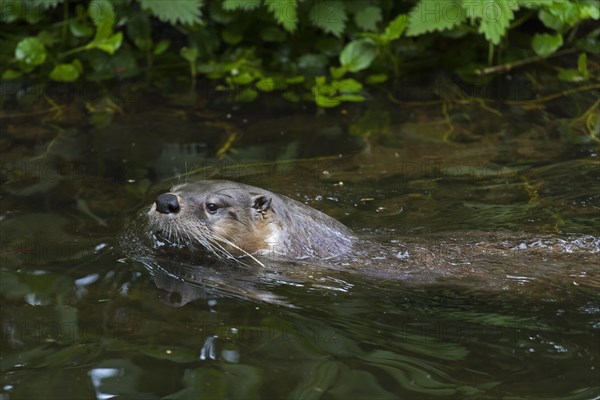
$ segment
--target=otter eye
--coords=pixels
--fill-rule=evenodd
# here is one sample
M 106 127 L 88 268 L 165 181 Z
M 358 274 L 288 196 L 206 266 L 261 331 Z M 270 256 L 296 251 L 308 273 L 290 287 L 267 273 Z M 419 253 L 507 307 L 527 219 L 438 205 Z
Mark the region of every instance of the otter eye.
M 206 209 L 211 213 L 215 213 L 218 209 L 219 207 L 214 203 L 207 203 L 206 205 Z

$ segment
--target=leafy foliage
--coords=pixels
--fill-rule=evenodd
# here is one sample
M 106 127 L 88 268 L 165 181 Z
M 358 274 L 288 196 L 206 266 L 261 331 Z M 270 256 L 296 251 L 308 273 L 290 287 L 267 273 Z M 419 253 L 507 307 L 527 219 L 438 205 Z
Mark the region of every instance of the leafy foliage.
M 218 89 L 235 91 L 238 101 L 251 101 L 264 92 L 278 91 L 289 101 L 313 101 L 321 107 L 332 107 L 347 102 L 362 101 L 369 87 L 400 78 L 412 68 L 442 67 L 464 71 L 492 62 L 536 56 L 549 57 L 566 46 L 575 47 L 579 54 L 572 64 L 575 68 L 559 69 L 559 78 L 567 82 L 579 82 L 592 79 L 593 73 L 588 66 L 588 54 L 598 54 L 600 30 L 583 28 L 588 21 L 600 19 L 600 6 L 594 0 L 419 0 L 415 2 L 368 0 L 171 0 L 93 0 L 89 1 L 39 0 L 0 0 L 2 27 L 4 42 L 0 49 L 0 62 L 8 67 L 1 70 L 2 80 L 28 79 L 40 83 L 48 80 L 67 83 L 85 80 L 99 82 L 145 75 L 148 83 L 166 87 L 175 82 L 194 85 L 200 77 L 218 81 Z M 530 47 L 507 47 L 507 38 L 513 31 L 518 39 L 510 42 Z M 462 48 L 465 53 L 447 52 L 447 48 Z M 528 28 L 519 32 L 520 25 Z
M 161 0 L 139 0 L 140 3 L 143 9 L 149 10 L 151 13 L 162 21 L 172 24 L 189 24 L 200 23 L 202 0 L 171 0 L 167 1 Z
M 330 33 L 338 37 L 342 35 L 345 27 L 347 18 L 344 4 L 341 1 L 335 0 L 316 2 L 310 12 L 310 18 L 314 25 L 320 28 L 326 33 Z
M 275 18 L 277 22 L 283 26 L 287 31 L 291 32 L 295 31 L 298 23 L 297 6 L 297 0 L 265 0 L 265 4 L 268 9 L 273 13 Z
M 462 0 L 422 0 L 414 7 L 409 16 L 407 34 L 409 36 L 417 36 L 425 33 L 448 30 L 457 26 L 465 21 L 466 17 L 462 9 Z
M 499 44 L 500 40 L 505 34 L 510 22 L 514 19 L 514 15 L 513 11 L 518 9 L 518 5 L 516 0 L 480 0 L 473 2 L 464 2 L 463 6 L 466 14 L 470 20 L 479 22 L 479 28 L 478 32 L 484 34 L 487 40 L 495 45 Z

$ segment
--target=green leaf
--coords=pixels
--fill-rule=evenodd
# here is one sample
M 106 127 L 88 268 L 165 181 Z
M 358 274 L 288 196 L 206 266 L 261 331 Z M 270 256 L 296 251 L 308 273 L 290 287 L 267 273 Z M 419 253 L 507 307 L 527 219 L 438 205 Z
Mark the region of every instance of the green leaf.
M 275 90 L 281 90 L 286 88 L 287 85 L 284 79 L 273 77 L 267 77 L 261 79 L 255 84 L 256 88 L 264 92 L 271 92 Z
M 285 78 L 285 82 L 290 85 L 295 84 L 300 84 L 304 82 L 305 81 L 305 77 L 301 75 L 296 76 Z
M 247 85 L 254 81 L 256 79 L 253 75 L 248 72 L 244 72 L 240 74 L 235 76 L 231 78 L 234 83 L 241 85 Z
M 372 75 L 368 75 L 366 79 L 366 83 L 371 84 L 377 84 L 386 82 L 388 79 L 388 75 L 386 74 L 376 74 Z
M 270 92 L 274 90 L 275 88 L 275 82 L 273 78 L 267 77 L 269 78 L 264 78 L 260 80 L 255 84 L 256 88 L 264 92 Z
M 339 79 L 343 77 L 348 71 L 348 69 L 347 68 L 343 66 L 339 67 L 332 66 L 331 68 L 330 66 L 330 73 L 333 79 Z
M 2 80 L 11 80 L 18 79 L 22 77 L 22 72 L 9 69 L 8 69 L 4 71 L 1 77 Z
M 510 23 L 514 18 L 513 10 L 517 10 L 519 6 L 516 0 L 478 0 L 464 3 L 466 14 L 471 20 L 479 22 L 479 33 L 483 33 L 487 40 L 495 45 L 499 44 L 501 38 L 505 35 Z
M 343 80 L 339 80 L 332 83 L 337 89 L 340 93 L 354 93 L 362 91 L 363 86 L 361 83 L 353 79 L 345 79 Z
M 149 11 L 160 20 L 175 25 L 178 23 L 189 25 L 201 22 L 201 8 L 203 4 L 203 0 L 171 0 L 167 1 L 163 0 L 139 0 L 140 3 L 143 9 Z
M 562 30 L 563 24 L 559 17 L 556 16 L 547 10 L 543 9 L 538 12 L 538 17 L 542 22 L 545 26 L 556 31 Z
M 280 24 L 289 32 L 293 32 L 296 30 L 298 22 L 297 9 L 297 0 L 265 0 L 265 5 L 269 11 L 273 13 L 276 21 Z
M 250 87 L 245 87 L 241 92 L 237 94 L 236 99 L 236 100 L 244 102 L 250 102 L 256 99 L 258 95 L 258 92 L 254 89 Z
M 373 41 L 369 39 L 359 39 L 348 43 L 341 53 L 340 56 L 340 61 L 341 65 L 351 72 L 356 72 L 364 69 L 370 66 L 377 54 L 377 49 Z
M 43 64 L 46 58 L 46 51 L 44 46 L 37 38 L 33 37 L 29 37 L 24 39 L 20 41 L 16 47 L 15 51 L 15 55 L 16 59 L 28 65 L 33 66 Z
M 156 45 L 153 51 L 154 56 L 155 55 L 159 55 L 166 51 L 170 45 L 171 42 L 167 39 L 163 39 Z
M 115 19 L 115 15 L 114 8 L 111 2 L 107 0 L 93 0 L 89 3 L 88 10 L 88 15 L 93 22 L 97 26 L 108 23 L 112 27 L 114 24 Z
M 569 69 L 561 70 L 559 74 L 559 79 L 563 81 L 574 82 L 579 82 L 589 80 L 590 74 L 587 65 L 587 53 L 581 53 L 578 58 L 578 69 Z
M 355 22 L 358 27 L 363 30 L 368 31 L 376 31 L 378 22 L 381 22 L 382 18 L 381 8 L 378 6 L 367 6 L 356 13 L 354 17 Z
M 180 51 L 180 55 L 189 62 L 194 64 L 198 56 L 198 50 L 194 47 L 183 47 Z
M 381 40 L 386 44 L 400 37 L 406 28 L 408 22 L 408 18 L 406 14 L 400 14 L 392 20 L 386 28 L 384 32 L 380 37 L 380 41 Z
M 319 106 L 325 108 L 330 108 L 338 106 L 341 102 L 341 101 L 336 98 L 328 97 L 329 96 L 316 95 L 315 98 L 315 103 Z
M 589 77 L 589 73 L 587 65 L 587 54 L 585 53 L 581 53 L 578 59 L 578 70 L 582 75 L 583 76 Z
M 327 33 L 331 33 L 339 38 L 344 30 L 347 18 L 344 4 L 340 1 L 336 0 L 328 0 L 326 1 L 319 1 L 314 4 L 310 11 L 309 16 L 312 23 Z
M 585 80 L 584 78 L 578 70 L 572 69 L 565 69 L 560 71 L 558 76 L 559 80 L 569 82 L 580 82 Z
M 417 36 L 428 32 L 441 31 L 453 28 L 461 24 L 467 18 L 462 8 L 462 0 L 421 0 L 411 11 L 408 17 L 407 26 L 407 36 Z
M 99 40 L 95 40 L 86 45 L 86 48 L 96 48 L 100 50 L 104 51 L 110 54 L 114 54 L 118 50 L 121 45 L 123 37 L 123 32 L 118 32 L 113 35 L 105 39 Z
M 222 5 L 223 9 L 228 11 L 239 10 L 248 11 L 256 9 L 260 6 L 260 0 L 224 0 Z
M 50 78 L 55 81 L 62 82 L 72 82 L 78 79 L 80 75 L 80 71 L 77 65 L 73 64 L 58 64 L 53 69 L 50 74 Z
M 593 4 L 579 4 L 579 15 L 582 20 L 585 19 L 592 19 L 596 20 L 600 18 L 600 6 L 597 2 Z
M 93 35 L 94 29 L 88 24 L 74 19 L 69 22 L 69 29 L 71 33 L 74 37 L 88 37 Z
M 344 94 L 337 96 L 335 99 L 341 102 L 345 101 L 348 102 L 361 102 L 365 100 L 365 97 L 361 95 L 355 94 Z
M 110 37 L 113 33 L 113 28 L 115 21 L 115 13 L 112 4 L 107 0 L 92 0 L 88 7 L 88 14 L 96 26 L 96 32 L 93 42 L 101 42 Z M 86 48 L 91 48 L 95 47 L 95 44 L 89 43 Z
M 544 33 L 545 34 L 535 34 L 532 41 L 532 47 L 535 52 L 539 55 L 545 57 L 553 53 L 561 47 L 563 43 L 563 39 L 561 34 L 552 35 Z

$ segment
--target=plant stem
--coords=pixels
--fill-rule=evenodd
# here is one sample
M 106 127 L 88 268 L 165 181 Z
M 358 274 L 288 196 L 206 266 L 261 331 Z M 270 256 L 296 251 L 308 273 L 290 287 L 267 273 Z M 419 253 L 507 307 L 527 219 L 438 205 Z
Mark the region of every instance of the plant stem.
M 485 68 L 479 68 L 474 71 L 477 75 L 485 75 L 493 73 L 504 73 L 508 72 L 514 68 L 533 63 L 545 60 L 547 58 L 560 56 L 572 53 L 576 51 L 576 49 L 564 49 L 553 54 L 549 56 L 536 56 L 519 60 L 512 62 Z

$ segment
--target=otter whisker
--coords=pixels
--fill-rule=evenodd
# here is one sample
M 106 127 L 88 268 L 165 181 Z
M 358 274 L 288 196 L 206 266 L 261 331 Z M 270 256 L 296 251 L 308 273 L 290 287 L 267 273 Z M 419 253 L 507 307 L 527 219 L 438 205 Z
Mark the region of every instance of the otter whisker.
M 254 256 L 240 247 L 236 245 L 227 239 L 217 236 L 215 236 L 215 239 L 223 241 L 223 242 L 239 251 L 246 256 L 250 257 L 253 260 L 258 264 L 263 267 L 266 268 L 266 266 Z

